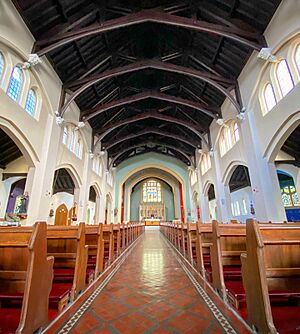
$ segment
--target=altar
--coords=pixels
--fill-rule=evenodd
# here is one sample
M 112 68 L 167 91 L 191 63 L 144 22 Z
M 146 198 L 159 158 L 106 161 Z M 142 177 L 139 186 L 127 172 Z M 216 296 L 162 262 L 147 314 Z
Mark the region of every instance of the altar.
M 157 218 L 146 218 L 144 219 L 145 225 L 146 226 L 159 226 L 160 224 L 160 222 L 161 220 Z

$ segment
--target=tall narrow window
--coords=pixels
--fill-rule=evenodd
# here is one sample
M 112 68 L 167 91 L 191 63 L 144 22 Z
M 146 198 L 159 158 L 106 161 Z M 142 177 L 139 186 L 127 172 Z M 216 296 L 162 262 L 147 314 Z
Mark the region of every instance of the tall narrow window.
M 21 92 L 24 78 L 22 70 L 18 67 L 17 66 L 13 68 L 12 74 L 10 80 L 9 86 L 7 91 L 7 95 L 15 101 L 18 102 L 20 97 Z
M 235 123 L 234 122 L 232 130 L 233 132 L 233 139 L 234 143 L 238 142 L 240 138 L 239 132 L 238 125 L 239 124 Z
M 284 59 L 280 61 L 277 67 L 277 71 L 276 72 L 279 85 L 282 95 L 282 97 L 286 96 L 293 88 L 294 87 L 294 83 L 291 75 L 289 67 L 286 60 Z
M 79 138 L 76 143 L 75 153 L 77 157 L 81 158 L 81 141 Z
M 63 132 L 63 144 L 66 145 L 67 145 L 68 137 L 68 131 L 67 127 L 64 127 Z
M 161 187 L 160 183 L 154 180 L 152 180 L 145 182 L 143 185 L 143 201 L 146 202 L 161 202 L 162 200 L 161 191 Z
M 35 114 L 36 108 L 36 104 L 37 100 L 35 91 L 32 89 L 30 89 L 28 93 L 25 108 L 26 112 L 32 116 L 36 115 Z
M 70 151 L 73 151 L 74 149 L 75 139 L 75 135 L 74 128 L 71 129 L 70 138 L 69 147 Z
M 295 60 L 296 66 L 298 70 L 298 71 L 300 75 L 300 44 L 298 44 L 298 45 L 295 52 Z M 1 73 L 0 75 L 1 77 Z
M 268 111 L 270 111 L 274 106 L 275 108 L 276 102 L 277 104 L 276 99 L 273 87 L 271 83 L 269 83 L 265 86 L 264 93 L 264 98 L 267 110 Z
M 0 52 L 0 81 L 1 79 L 4 71 L 4 67 L 5 63 L 3 54 Z

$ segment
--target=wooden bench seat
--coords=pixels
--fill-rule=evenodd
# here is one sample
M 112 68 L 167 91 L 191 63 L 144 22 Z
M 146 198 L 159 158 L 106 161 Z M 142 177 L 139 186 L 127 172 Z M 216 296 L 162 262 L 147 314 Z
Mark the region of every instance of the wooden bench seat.
M 210 248 L 212 244 L 212 223 L 205 223 L 197 222 L 196 227 L 196 254 L 197 260 L 196 267 L 200 274 L 208 280 L 212 281 L 211 257 L 210 252 Z
M 87 262 L 88 256 L 88 247 L 85 243 L 85 223 L 81 223 L 76 226 L 48 226 L 47 231 L 47 247 L 48 255 L 52 255 L 54 258 L 54 275 L 53 282 L 54 284 L 71 283 L 71 290 L 69 291 L 70 301 L 75 300 L 78 294 L 84 290 L 86 285 Z M 65 305 L 65 298 L 59 303 L 58 307 L 60 311 Z M 62 287 L 66 287 L 69 285 L 62 285 Z
M 246 225 L 247 231 L 247 237 L 246 242 L 247 246 L 246 253 L 241 255 L 243 280 L 246 293 L 248 321 L 251 326 L 262 333 L 297 333 L 297 329 L 300 325 L 300 306 L 299 302 L 300 294 L 300 224 L 289 223 L 279 224 L 260 224 L 252 219 L 247 221 Z
M 53 274 L 53 257 L 47 257 L 46 231 L 47 227 L 45 223 L 36 223 L 31 229 L 20 227 L 1 227 L 0 232 L 0 333 L 19 333 L 30 334 L 48 324 L 48 299 L 52 284 Z
M 99 276 L 100 273 L 103 272 L 104 266 L 104 251 L 103 228 L 103 224 L 97 224 L 93 225 L 85 225 L 85 242 L 88 247 L 88 253 L 87 272 L 86 279 L 87 283 L 91 283 L 91 281 Z
M 213 286 L 224 300 L 229 302 L 238 309 L 240 305 L 240 301 L 245 299 L 245 292 L 243 295 L 242 284 L 241 263 L 240 256 L 246 249 L 246 226 L 241 224 L 220 224 L 216 221 L 212 221 L 212 237 L 211 254 L 212 276 L 212 284 Z
M 104 268 L 106 268 L 112 263 L 113 259 L 114 238 L 113 233 L 113 224 L 103 224 L 103 231 L 104 251 L 104 257 L 103 264 Z

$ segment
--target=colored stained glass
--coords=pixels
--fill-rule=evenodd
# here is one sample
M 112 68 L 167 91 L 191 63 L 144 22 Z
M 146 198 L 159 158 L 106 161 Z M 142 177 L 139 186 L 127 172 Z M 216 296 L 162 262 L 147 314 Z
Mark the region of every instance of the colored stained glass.
M 159 182 L 153 181 L 148 181 L 144 183 L 143 188 L 143 201 L 146 202 L 161 202 L 161 186 Z
M 296 192 L 292 194 L 292 199 L 294 207 L 295 206 L 300 206 L 299 196 L 298 196 L 297 192 Z
M 282 199 L 284 207 L 291 207 L 292 205 L 291 197 L 285 193 L 282 194 Z
M 36 115 L 35 114 L 36 106 L 36 101 L 37 101 L 35 92 L 33 91 L 35 90 L 30 89 L 27 97 L 26 104 L 25 108 L 26 112 L 32 116 Z
M 15 101 L 18 102 L 19 100 L 23 82 L 23 74 L 22 70 L 18 67 L 14 67 L 11 77 L 7 93 L 7 95 Z

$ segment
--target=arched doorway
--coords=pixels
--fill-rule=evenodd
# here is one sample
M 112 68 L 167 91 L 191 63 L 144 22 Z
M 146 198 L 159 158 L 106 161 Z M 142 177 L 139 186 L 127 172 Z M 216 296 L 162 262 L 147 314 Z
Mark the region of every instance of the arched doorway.
M 233 220 L 245 222 L 247 218 L 254 216 L 255 212 L 253 202 L 253 196 L 251 187 L 251 183 L 248 168 L 243 165 L 237 165 L 234 170 L 230 178 L 229 182 L 229 186 L 231 202 L 231 208 Z
M 77 204 L 74 197 L 75 189 L 75 183 L 69 171 L 65 168 L 61 168 L 56 170 L 54 175 L 52 196 L 51 201 L 51 209 L 55 211 L 54 224 L 57 225 L 70 225 L 77 221 Z
M 91 186 L 89 190 L 89 196 L 87 212 L 86 219 L 86 223 L 89 224 L 95 224 L 96 222 L 97 203 L 97 198 L 98 198 L 96 190 L 94 186 Z
M 105 215 L 105 224 L 111 223 L 112 221 L 112 213 L 111 215 L 112 207 L 112 199 L 110 194 L 107 194 L 106 197 Z
M 55 221 L 54 225 L 62 226 L 69 225 L 67 224 L 68 218 L 68 210 L 65 204 L 61 204 L 56 210 L 55 217 Z
M 210 220 L 213 220 L 217 219 L 217 203 L 216 198 L 214 185 L 212 184 L 211 183 L 207 191 L 208 203 L 209 208 L 209 212 Z
M 298 125 L 285 141 L 277 155 L 275 159 L 275 164 L 277 169 L 277 173 L 280 189 L 282 201 L 288 221 L 300 221 L 300 204 L 299 200 L 300 180 L 300 125 Z
M 18 222 L 25 223 L 27 218 L 27 213 L 29 198 L 26 188 L 27 184 L 27 176 L 29 168 L 32 162 L 28 162 L 27 155 L 26 158 L 19 147 L 19 146 L 9 134 L 0 127 L 0 218 L 7 221 L 12 222 L 16 221 Z

